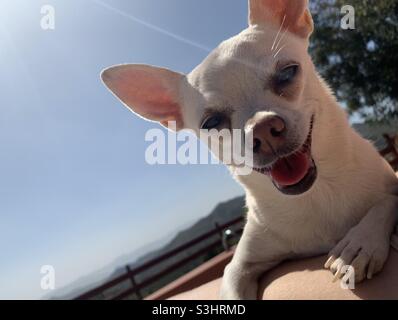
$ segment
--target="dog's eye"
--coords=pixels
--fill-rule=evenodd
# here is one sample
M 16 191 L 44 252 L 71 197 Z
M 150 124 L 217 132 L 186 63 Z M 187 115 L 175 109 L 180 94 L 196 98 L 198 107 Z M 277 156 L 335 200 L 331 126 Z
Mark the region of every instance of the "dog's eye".
M 221 114 L 215 114 L 217 115 L 208 116 L 210 117 L 206 118 L 201 127 L 201 129 L 209 130 L 214 129 L 220 126 L 224 121 L 225 120 L 223 115 Z
M 290 64 L 279 71 L 276 75 L 275 80 L 277 85 L 280 86 L 284 86 L 288 84 L 294 79 L 297 74 L 299 69 L 299 65 L 297 64 Z

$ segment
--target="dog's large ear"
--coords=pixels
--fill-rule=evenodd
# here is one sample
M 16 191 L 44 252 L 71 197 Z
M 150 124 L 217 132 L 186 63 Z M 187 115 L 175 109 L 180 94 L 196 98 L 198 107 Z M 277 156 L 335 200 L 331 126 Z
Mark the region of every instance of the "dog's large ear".
M 167 127 L 169 121 L 176 121 L 176 130 L 183 129 L 183 124 L 179 95 L 179 90 L 181 86 L 184 75 L 166 69 L 145 65 L 127 64 L 110 67 L 102 72 L 101 77 L 106 86 L 131 110 L 147 120 L 158 122 Z
M 302 38 L 308 38 L 311 34 L 313 30 L 313 21 L 308 8 L 308 0 L 249 0 L 249 25 L 261 25 L 265 23 L 273 23 L 278 27 L 282 27 L 282 29 L 286 29 Z

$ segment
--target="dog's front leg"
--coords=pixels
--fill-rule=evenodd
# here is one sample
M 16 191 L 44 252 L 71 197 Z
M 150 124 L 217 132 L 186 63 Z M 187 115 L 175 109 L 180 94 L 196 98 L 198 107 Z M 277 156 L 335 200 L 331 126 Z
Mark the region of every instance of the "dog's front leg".
M 266 271 L 272 268 L 283 260 L 282 256 L 286 251 L 280 241 L 277 241 L 265 227 L 254 222 L 248 221 L 233 258 L 229 265 L 225 269 L 220 292 L 220 298 L 224 300 L 253 300 L 257 299 L 258 293 L 258 282 L 261 275 Z
M 345 265 L 351 265 L 354 269 L 356 282 L 360 282 L 366 278 L 371 279 L 373 275 L 381 271 L 388 257 L 390 246 L 390 242 L 391 236 L 398 219 L 398 197 L 391 196 L 387 196 L 386 199 L 378 203 L 370 209 L 366 216 L 361 220 L 359 224 L 352 228 L 348 233 L 333 249 L 330 253 L 327 261 L 325 267 L 331 270 L 335 275 L 335 279 L 342 277 L 342 273 Z

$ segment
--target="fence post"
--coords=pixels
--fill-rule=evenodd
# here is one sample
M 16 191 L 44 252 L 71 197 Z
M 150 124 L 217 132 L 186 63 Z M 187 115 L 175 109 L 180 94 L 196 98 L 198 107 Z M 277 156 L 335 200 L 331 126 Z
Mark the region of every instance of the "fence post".
M 387 147 L 380 151 L 380 153 L 390 164 L 393 168 L 394 170 L 398 170 L 398 152 L 397 147 L 395 142 L 397 138 L 397 135 L 392 137 L 391 136 L 387 134 L 383 134 L 383 136 L 387 144 Z
M 135 280 L 134 275 L 131 271 L 130 267 L 127 264 L 126 269 L 126 270 L 130 280 L 135 293 L 139 300 L 143 300 L 143 298 L 141 294 L 139 289 L 137 288 L 137 284 Z
M 224 249 L 224 251 L 229 251 L 230 248 L 229 247 L 227 239 L 224 233 L 224 230 L 222 230 L 217 222 L 214 223 L 216 229 L 218 232 L 222 242 L 222 245 Z

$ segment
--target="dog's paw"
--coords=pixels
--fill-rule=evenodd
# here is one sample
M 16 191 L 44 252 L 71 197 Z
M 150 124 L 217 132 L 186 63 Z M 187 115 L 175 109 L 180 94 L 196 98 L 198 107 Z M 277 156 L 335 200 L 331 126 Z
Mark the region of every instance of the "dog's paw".
M 365 278 L 370 279 L 376 274 L 381 271 L 388 257 L 390 242 L 388 237 L 373 230 L 366 230 L 359 225 L 350 230 L 350 231 L 332 250 L 329 254 L 329 258 L 325 264 L 325 268 L 330 269 L 334 275 L 334 281 L 343 277 L 347 269 L 343 266 L 352 266 L 355 273 L 355 282 L 358 283 L 364 280 Z
M 235 284 L 230 281 L 232 280 L 228 277 L 224 276 L 222 280 L 219 296 L 220 301 L 221 300 L 245 300 L 245 296 L 243 290 Z
M 225 279 L 223 279 L 222 282 L 219 295 L 219 299 L 222 300 L 241 300 L 239 293 L 239 291 L 237 291 L 231 286 L 227 283 Z
M 256 300 L 257 296 L 257 292 L 258 286 L 257 282 L 254 277 L 251 277 L 250 274 L 241 269 L 243 268 L 235 265 L 231 262 L 226 268 L 224 274 L 221 285 L 219 297 L 222 300 Z
M 257 286 L 249 286 L 251 285 L 239 287 L 232 285 L 229 283 L 227 283 L 227 279 L 223 279 L 220 291 L 219 298 L 221 300 L 256 300 L 257 298 L 256 294 L 257 290 Z

